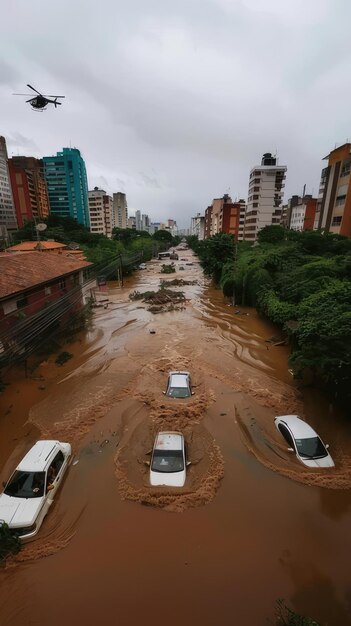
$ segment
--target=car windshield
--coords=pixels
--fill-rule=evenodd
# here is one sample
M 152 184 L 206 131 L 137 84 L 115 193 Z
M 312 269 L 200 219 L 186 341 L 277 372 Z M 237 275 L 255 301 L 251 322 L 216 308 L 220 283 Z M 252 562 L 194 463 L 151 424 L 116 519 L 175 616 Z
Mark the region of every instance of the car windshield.
M 153 456 L 151 468 L 152 471 L 159 472 L 170 473 L 179 472 L 184 470 L 184 463 L 183 454 L 181 450 L 155 450 Z
M 312 458 L 310 459 L 326 457 L 328 453 L 325 447 L 319 437 L 311 437 L 313 438 L 296 439 L 296 444 L 299 455 L 306 458 Z
M 188 387 L 170 387 L 167 392 L 167 396 L 175 398 L 185 398 L 190 396 L 191 395 L 190 391 Z
M 45 479 L 45 472 L 27 472 L 16 470 L 5 488 L 4 493 L 9 496 L 21 498 L 32 498 L 41 497 L 44 495 Z

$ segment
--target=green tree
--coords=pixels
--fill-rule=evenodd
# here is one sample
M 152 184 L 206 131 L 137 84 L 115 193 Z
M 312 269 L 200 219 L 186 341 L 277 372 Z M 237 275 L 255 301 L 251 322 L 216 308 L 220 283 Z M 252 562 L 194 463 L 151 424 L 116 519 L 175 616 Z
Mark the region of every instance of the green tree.
M 220 280 L 223 268 L 229 261 L 234 262 L 235 245 L 234 236 L 224 233 L 219 233 L 204 241 L 202 246 L 198 248 L 198 252 L 205 273 L 212 276 L 217 284 Z
M 282 226 L 278 225 L 269 225 L 259 230 L 257 235 L 257 239 L 259 243 L 269 243 L 274 244 L 279 243 L 284 240 L 285 236 L 285 230 Z
M 162 230 L 157 230 L 152 236 L 152 237 L 155 241 L 159 241 L 171 245 L 173 241 L 173 238 L 171 234 L 168 230 L 166 230 L 160 229 Z

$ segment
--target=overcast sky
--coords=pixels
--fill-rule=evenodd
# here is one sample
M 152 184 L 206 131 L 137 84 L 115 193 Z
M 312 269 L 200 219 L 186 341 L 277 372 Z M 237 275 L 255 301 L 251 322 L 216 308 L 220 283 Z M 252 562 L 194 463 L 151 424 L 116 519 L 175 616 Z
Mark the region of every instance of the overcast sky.
M 301 192 L 305 183 L 307 192 L 317 193 L 323 157 L 333 148 L 351 138 L 351 0 L 122 0 L 44 0 L 11 0 L 2 3 L 0 15 L 0 134 L 6 136 L 9 154 L 52 155 L 66 146 L 79 147 L 86 162 L 89 187 L 100 186 L 110 193 L 126 191 L 130 214 L 139 209 L 156 221 L 173 218 L 183 227 L 188 227 L 191 217 L 229 190 L 232 197 L 247 197 L 249 169 L 260 162 L 263 152 L 277 152 L 280 163 L 288 166 L 285 197 Z M 46 94 L 66 94 L 63 106 L 40 113 L 32 110 L 24 98 L 11 96 L 12 92 L 27 93 L 28 82 Z

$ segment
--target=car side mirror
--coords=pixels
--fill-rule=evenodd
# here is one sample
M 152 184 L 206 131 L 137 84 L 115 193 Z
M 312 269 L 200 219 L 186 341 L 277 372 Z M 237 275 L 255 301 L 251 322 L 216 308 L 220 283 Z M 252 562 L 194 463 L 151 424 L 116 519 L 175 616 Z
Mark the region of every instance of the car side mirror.
M 150 461 L 146 460 L 144 462 L 145 465 L 150 466 Z
M 52 484 L 49 484 L 47 487 L 47 491 L 50 491 L 54 489 L 56 487 Z
M 328 445 L 330 444 L 327 444 L 325 446 L 327 450 L 330 446 Z
M 286 449 L 290 452 L 294 452 L 294 449 L 290 447 L 289 447 Z
M 191 465 L 193 463 L 191 461 L 187 461 L 186 464 L 187 467 Z
M 164 391 L 162 391 L 163 395 L 165 395 L 167 393 Z

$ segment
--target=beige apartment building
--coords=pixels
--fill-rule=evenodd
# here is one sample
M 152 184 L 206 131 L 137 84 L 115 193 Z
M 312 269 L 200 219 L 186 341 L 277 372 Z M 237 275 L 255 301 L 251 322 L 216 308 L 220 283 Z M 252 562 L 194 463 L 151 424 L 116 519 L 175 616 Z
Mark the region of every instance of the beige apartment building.
M 331 151 L 324 159 L 328 161 L 328 165 L 322 171 L 318 197 L 317 200 L 317 206 L 314 224 L 314 229 L 321 229 L 325 231 L 351 237 L 351 143 L 345 143 L 345 144 Z
M 281 207 L 285 184 L 284 183 L 286 175 L 287 167 L 277 165 L 277 159 L 270 153 L 264 153 L 260 166 L 256 166 L 251 169 L 249 183 L 248 200 L 245 218 L 244 233 L 244 239 L 250 241 L 255 241 L 259 230 L 266 226 L 274 224 L 280 224 L 282 211 Z
M 111 239 L 112 233 L 112 199 L 105 191 L 95 187 L 93 191 L 88 191 L 88 204 L 89 208 L 90 230 L 92 233 L 103 234 Z
M 8 242 L 9 233 L 10 233 L 18 228 L 17 221 L 10 180 L 8 165 L 8 156 L 5 138 L 0 135 L 0 240 Z
M 121 192 L 113 193 L 113 210 L 112 219 L 113 227 L 123 228 L 123 229 L 127 228 L 128 220 L 128 210 L 127 203 L 126 194 Z

